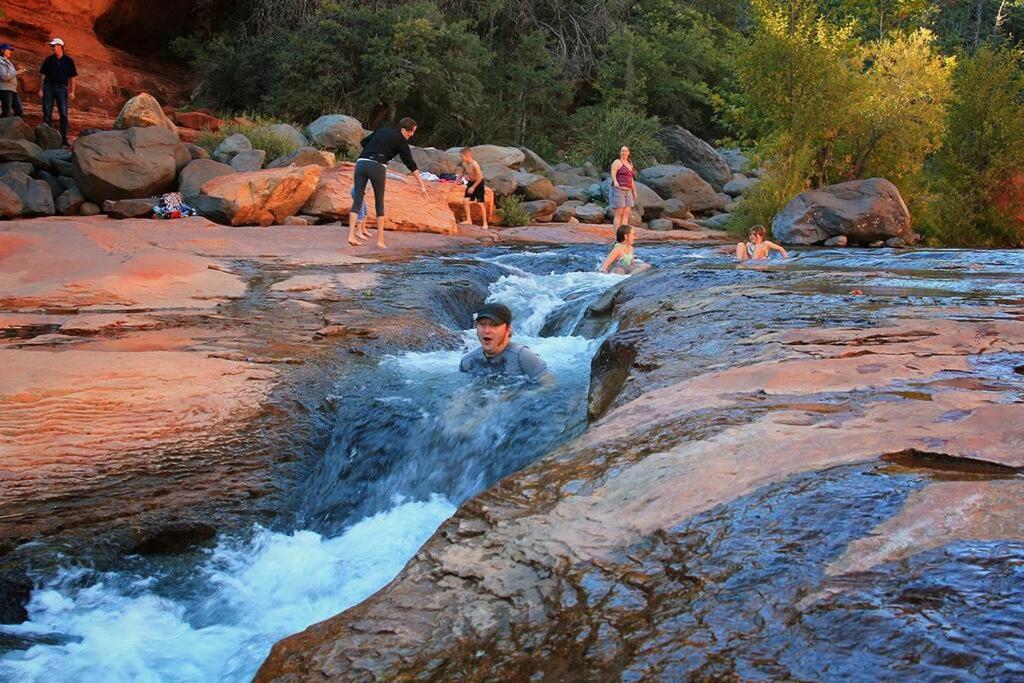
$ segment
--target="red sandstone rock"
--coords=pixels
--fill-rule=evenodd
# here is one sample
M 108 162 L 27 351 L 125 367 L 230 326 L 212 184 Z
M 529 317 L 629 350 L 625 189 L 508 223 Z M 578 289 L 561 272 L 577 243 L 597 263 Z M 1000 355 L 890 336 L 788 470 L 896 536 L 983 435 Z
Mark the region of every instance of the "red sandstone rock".
M 222 121 L 218 118 L 210 114 L 197 110 L 198 111 L 185 112 L 177 111 L 174 115 L 174 121 L 180 125 L 195 130 L 209 130 L 216 133 L 222 125 Z
M 449 206 L 449 188 L 446 184 L 426 182 L 427 196 L 422 195 L 417 184 L 412 178 L 405 181 L 388 178 L 385 200 L 386 219 L 385 227 L 392 230 L 443 233 L 453 232 L 456 227 L 455 218 Z M 315 192 L 302 209 L 302 213 L 317 216 L 325 219 L 346 221 L 352 206 L 351 190 L 353 185 L 354 164 L 346 162 L 323 172 Z M 372 191 L 368 189 L 366 196 L 370 225 L 376 217 Z
M 203 213 L 208 212 L 233 225 L 258 225 L 265 226 L 282 223 L 286 218 L 297 213 L 316 189 L 323 167 L 313 166 L 268 169 L 247 173 L 235 173 L 214 178 L 204 183 L 197 207 Z
M 114 124 L 114 129 L 122 130 L 134 127 L 147 127 L 154 126 L 164 128 L 174 133 L 178 132 L 176 127 L 161 107 L 158 101 L 150 94 L 143 92 L 129 99 L 122 108 Z

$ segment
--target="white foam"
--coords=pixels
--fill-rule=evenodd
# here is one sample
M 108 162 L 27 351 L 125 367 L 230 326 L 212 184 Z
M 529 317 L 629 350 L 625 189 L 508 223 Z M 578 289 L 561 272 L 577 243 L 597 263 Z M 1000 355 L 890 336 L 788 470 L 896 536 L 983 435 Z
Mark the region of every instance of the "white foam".
M 1 627 L 11 634 L 59 634 L 71 641 L 61 645 L 40 645 L 6 655 L 0 662 L 0 679 L 48 682 L 69 681 L 249 681 L 275 641 L 360 602 L 390 581 L 444 520 L 455 511 L 451 503 L 438 496 L 428 501 L 400 503 L 391 510 L 362 520 L 336 538 L 327 539 L 307 530 L 285 535 L 259 528 L 248 541 L 223 541 L 197 571 L 200 597 L 189 600 L 163 597 L 152 591 L 153 579 L 113 574 L 102 575 L 99 582 L 80 589 L 82 570 L 63 572 L 51 587 L 36 590 L 29 605 L 30 621 L 24 625 Z

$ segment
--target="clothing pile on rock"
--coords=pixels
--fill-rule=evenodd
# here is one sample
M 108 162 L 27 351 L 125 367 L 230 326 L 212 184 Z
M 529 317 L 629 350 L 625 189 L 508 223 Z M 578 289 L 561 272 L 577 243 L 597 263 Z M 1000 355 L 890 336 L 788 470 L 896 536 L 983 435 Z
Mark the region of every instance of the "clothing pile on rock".
M 174 219 L 198 215 L 196 210 L 184 203 L 181 193 L 175 192 L 162 195 L 159 205 L 153 208 L 153 217 L 159 219 Z

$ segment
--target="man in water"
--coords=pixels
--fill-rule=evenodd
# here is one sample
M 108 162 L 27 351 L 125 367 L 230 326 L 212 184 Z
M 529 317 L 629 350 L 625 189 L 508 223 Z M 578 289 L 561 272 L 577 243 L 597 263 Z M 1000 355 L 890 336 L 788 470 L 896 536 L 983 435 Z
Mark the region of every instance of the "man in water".
M 507 306 L 497 303 L 485 303 L 475 315 L 475 323 L 477 334 L 481 347 L 465 355 L 460 362 L 460 371 L 474 374 L 489 375 L 493 374 L 525 376 L 529 381 L 549 385 L 554 381 L 544 361 L 534 352 L 524 345 L 511 341 L 512 331 L 512 312 Z
M 378 129 L 362 140 L 362 150 L 355 166 L 354 177 L 354 194 L 353 203 L 349 217 L 349 245 L 358 246 L 362 243 L 357 239 L 356 227 L 360 210 L 363 206 L 366 186 L 370 182 L 374 193 L 378 239 L 377 243 L 378 247 L 384 248 L 385 192 L 387 173 L 387 163 L 394 157 L 398 155 L 419 184 L 421 192 L 425 197 L 427 191 L 411 153 L 408 141 L 415 133 L 418 124 L 412 119 L 407 117 L 400 120 L 397 128 L 384 127 Z

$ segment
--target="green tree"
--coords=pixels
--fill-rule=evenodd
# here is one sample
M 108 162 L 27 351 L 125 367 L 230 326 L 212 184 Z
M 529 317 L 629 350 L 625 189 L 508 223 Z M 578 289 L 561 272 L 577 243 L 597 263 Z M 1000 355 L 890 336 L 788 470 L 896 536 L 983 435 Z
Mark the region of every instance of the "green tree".
M 657 117 L 649 117 L 642 113 L 628 108 L 596 106 L 579 109 L 572 119 L 570 158 L 579 163 L 590 161 L 600 168 L 607 168 L 618 157 L 621 146 L 630 146 L 635 165 L 639 168 L 653 165 L 667 153 L 659 138 L 661 123 Z
M 1015 50 L 982 46 L 974 56 L 961 59 L 953 76 L 954 98 L 948 112 L 948 132 L 934 163 L 935 212 L 926 233 L 931 240 L 950 245 L 1021 246 L 1024 241 L 1024 128 L 1024 103 L 1021 98 L 1024 87 L 1024 77 L 1020 69 L 1021 54 Z

